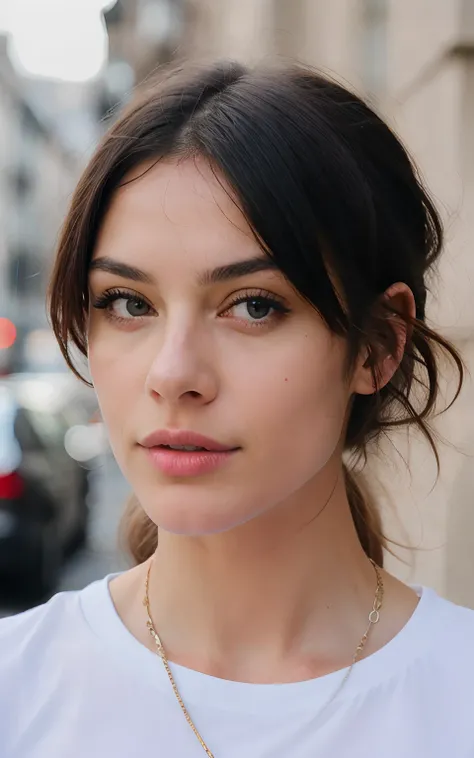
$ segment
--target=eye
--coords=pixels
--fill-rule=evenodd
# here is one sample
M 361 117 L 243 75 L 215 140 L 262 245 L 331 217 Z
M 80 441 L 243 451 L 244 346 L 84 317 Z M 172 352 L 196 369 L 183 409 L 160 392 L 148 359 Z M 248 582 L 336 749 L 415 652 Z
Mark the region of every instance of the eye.
M 100 310 L 104 310 L 108 318 L 121 322 L 127 321 L 130 322 L 156 314 L 151 306 L 138 294 L 121 290 L 108 290 L 96 298 L 92 303 L 93 307 Z
M 230 317 L 245 322 L 250 325 L 258 325 L 263 326 L 276 318 L 281 317 L 290 312 L 288 308 L 279 300 L 276 297 L 269 294 L 261 294 L 241 293 L 234 298 L 222 315 L 228 318 Z
M 119 318 L 142 317 L 148 315 L 151 307 L 144 301 L 137 297 L 132 297 L 129 296 L 118 298 L 111 303 L 111 309 Z
M 274 310 L 274 308 L 269 300 L 261 297 L 246 300 L 233 306 L 234 315 L 239 318 L 254 320 L 258 321 L 267 318 Z

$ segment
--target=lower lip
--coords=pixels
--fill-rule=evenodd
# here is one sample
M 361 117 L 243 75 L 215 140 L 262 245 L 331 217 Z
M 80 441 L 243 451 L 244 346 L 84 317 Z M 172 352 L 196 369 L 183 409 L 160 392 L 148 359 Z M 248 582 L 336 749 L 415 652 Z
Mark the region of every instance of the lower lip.
M 220 451 L 180 451 L 158 447 L 152 447 L 150 448 L 145 448 L 147 454 L 153 466 L 169 476 L 180 477 L 191 477 L 211 473 L 223 466 L 238 450 Z

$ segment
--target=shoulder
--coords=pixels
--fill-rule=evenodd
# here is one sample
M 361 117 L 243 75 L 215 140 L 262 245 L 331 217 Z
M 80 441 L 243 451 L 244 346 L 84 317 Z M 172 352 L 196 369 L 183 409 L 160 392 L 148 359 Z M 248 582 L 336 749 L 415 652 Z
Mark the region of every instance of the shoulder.
M 50 647 L 73 625 L 79 611 L 79 592 L 58 593 L 48 602 L 17 615 L 11 616 L 0 620 L 0 682 L 5 681 L 4 675 L 8 670 L 27 669 L 40 649 Z
M 82 599 L 94 585 L 80 591 L 59 593 L 44 604 L 17 615 L 0 620 L 0 733 L 5 743 L 18 738 L 19 734 L 30 728 L 33 721 L 42 710 L 49 707 L 58 710 L 69 690 L 71 681 L 78 681 L 81 674 L 94 659 L 91 654 L 93 639 L 83 614 Z
M 470 691 L 474 693 L 474 610 L 458 605 L 437 595 L 433 590 L 424 589 L 423 598 L 425 605 L 425 612 L 417 629 L 419 650 L 424 650 L 429 660 L 431 672 L 441 678 L 448 679 L 453 683 L 465 681 Z
M 102 597 L 106 580 L 100 580 L 79 591 L 57 593 L 46 603 L 19 614 L 0 620 L 0 712 L 5 694 L 18 680 L 33 687 L 56 675 L 59 679 L 79 659 L 87 655 L 92 644 L 93 636 L 84 613 L 84 604 L 87 597 Z
M 464 641 L 468 642 L 472 645 L 474 651 L 474 639 L 472 636 L 474 629 L 474 610 L 457 604 L 440 596 L 433 590 L 429 589 L 425 589 L 423 594 L 427 594 L 431 609 L 433 620 L 436 620 L 435 629 L 439 634 L 452 635 L 460 642 Z
M 17 644 L 21 641 L 18 637 L 20 633 L 22 642 L 26 643 L 46 626 L 59 619 L 63 619 L 74 603 L 74 598 L 78 593 L 67 593 L 59 593 L 52 597 L 47 603 L 35 607 L 21 613 L 4 618 L 0 620 L 0 655 L 3 659 L 6 648 L 10 642 L 16 640 Z

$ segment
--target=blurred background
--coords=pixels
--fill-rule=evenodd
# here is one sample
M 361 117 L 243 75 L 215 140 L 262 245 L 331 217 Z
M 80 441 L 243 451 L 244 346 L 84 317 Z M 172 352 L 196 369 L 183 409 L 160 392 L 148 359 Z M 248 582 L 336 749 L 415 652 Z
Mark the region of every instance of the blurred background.
M 417 162 L 443 215 L 447 232 L 446 252 L 431 290 L 429 313 L 432 323 L 457 344 L 469 367 L 474 363 L 474 96 L 474 0 L 0 0 L 0 615 L 35 604 L 59 589 L 75 589 L 128 564 L 117 543 L 117 527 L 128 490 L 111 456 L 92 391 L 69 374 L 52 337 L 46 317 L 45 293 L 58 231 L 75 183 L 100 137 L 139 83 L 173 60 L 229 57 L 252 62 L 279 56 L 301 60 L 326 71 L 368 98 L 399 134 Z M 441 446 L 442 471 L 439 480 L 429 452 L 415 435 L 397 434 L 370 461 L 369 474 L 379 495 L 389 536 L 416 551 L 396 548 L 387 565 L 405 580 L 428 584 L 455 601 L 474 606 L 474 390 L 469 376 L 463 394 L 451 411 L 435 422 L 439 437 L 450 441 Z M 448 372 L 443 378 L 447 397 L 452 389 Z

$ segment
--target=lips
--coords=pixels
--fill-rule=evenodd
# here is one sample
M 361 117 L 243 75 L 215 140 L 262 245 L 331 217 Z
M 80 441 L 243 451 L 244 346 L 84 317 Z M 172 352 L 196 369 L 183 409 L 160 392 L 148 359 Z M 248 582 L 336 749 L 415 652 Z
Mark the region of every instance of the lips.
M 199 476 L 205 474 L 210 474 L 228 462 L 240 448 L 226 445 L 194 432 L 177 430 L 162 430 L 151 434 L 140 443 L 153 467 L 168 476 L 176 478 Z
M 162 447 L 166 449 L 175 448 L 195 448 L 210 452 L 229 452 L 237 449 L 236 447 L 222 444 L 208 437 L 191 431 L 177 430 L 160 430 L 148 435 L 140 444 L 146 448 Z

